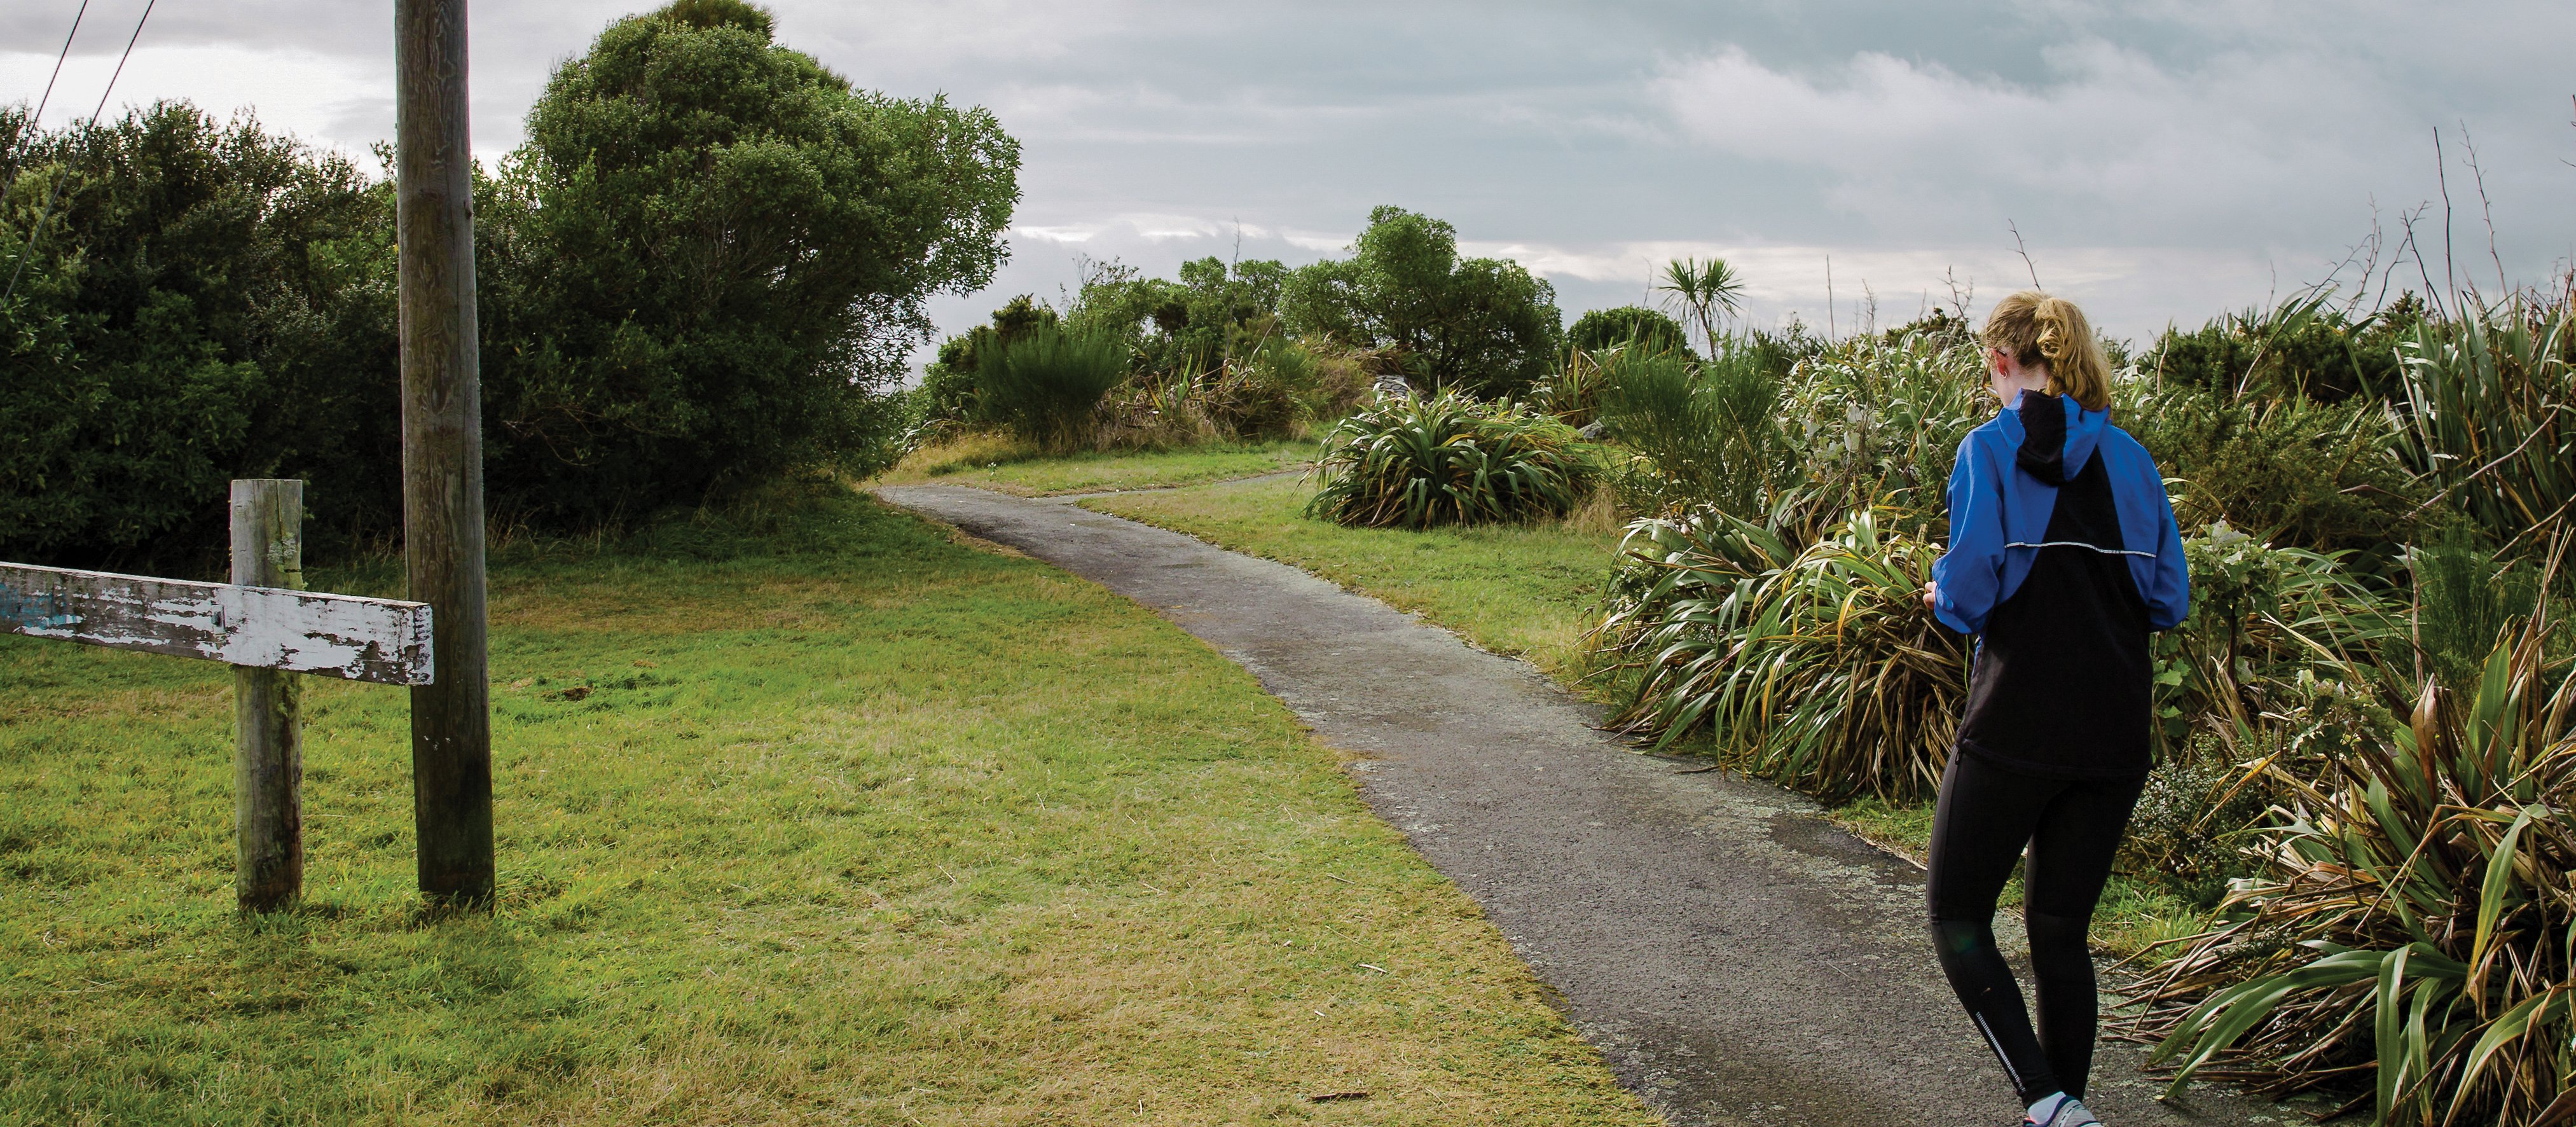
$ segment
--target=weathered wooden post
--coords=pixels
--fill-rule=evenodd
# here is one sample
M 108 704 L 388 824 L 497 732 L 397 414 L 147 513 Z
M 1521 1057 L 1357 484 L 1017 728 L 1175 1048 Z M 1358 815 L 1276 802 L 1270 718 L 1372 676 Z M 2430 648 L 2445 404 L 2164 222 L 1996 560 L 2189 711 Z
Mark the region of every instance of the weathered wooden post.
M 484 522 L 467 84 L 467 6 L 464 0 L 396 0 L 399 332 L 403 391 L 405 551 L 411 596 L 433 607 L 438 679 L 413 691 L 412 730 L 419 889 L 435 901 L 489 905 L 494 883 L 485 585 Z
M 301 834 L 301 736 L 299 675 L 279 668 L 235 665 L 236 731 L 234 790 L 237 855 L 236 899 L 243 910 L 264 911 L 284 907 L 300 896 L 304 856 Z M 230 499 L 231 583 L 237 586 L 303 590 L 300 531 L 304 484 L 302 480 L 233 480 Z

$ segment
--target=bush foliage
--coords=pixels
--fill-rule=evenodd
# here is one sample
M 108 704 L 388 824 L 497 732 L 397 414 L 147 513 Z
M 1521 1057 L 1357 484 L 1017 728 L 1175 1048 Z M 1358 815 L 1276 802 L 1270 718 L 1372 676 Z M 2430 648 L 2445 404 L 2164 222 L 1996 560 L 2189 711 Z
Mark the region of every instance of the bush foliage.
M 495 518 L 542 528 L 615 524 L 810 468 L 868 469 L 888 459 L 905 420 L 892 391 L 910 347 L 928 333 L 921 302 L 932 293 L 982 285 L 1004 252 L 1001 234 L 1016 198 L 1017 147 L 986 112 L 861 92 L 808 57 L 770 43 L 768 14 L 734 0 L 690 0 L 610 25 L 587 54 L 563 64 L 529 117 L 529 142 L 475 187 L 487 484 Z M 226 480 L 259 476 L 307 477 L 316 549 L 391 535 L 399 526 L 399 421 L 391 186 L 240 119 L 227 126 L 184 104 L 164 104 L 94 128 L 37 130 L 22 109 L 0 110 L 0 250 L 28 264 L 0 322 L 0 555 L 51 562 L 163 570 L 202 566 L 221 551 Z M 59 186 L 57 207 L 31 257 L 30 225 Z
M 1681 324 L 1660 311 L 1638 305 L 1586 311 L 1567 331 L 1566 340 L 1569 347 L 1586 352 L 1631 348 L 1648 352 L 1691 352 L 1687 334 Z
M 1129 359 L 1126 341 L 1107 332 L 1074 332 L 1047 326 L 1010 340 L 994 338 L 979 355 L 977 414 L 984 421 L 1001 425 L 1023 439 L 1051 450 L 1069 450 L 1089 445 L 1102 397 L 1127 377 Z
M 584 55 L 560 66 L 529 116 L 529 139 L 484 191 L 481 254 L 491 506 L 551 523 L 600 521 L 765 480 L 800 466 L 868 471 L 890 459 L 904 420 L 891 397 L 911 347 L 929 334 L 921 303 L 931 294 L 980 287 L 1006 253 L 1003 233 L 1016 198 L 1017 147 L 988 112 L 861 91 L 808 56 L 770 42 L 765 13 L 719 0 L 696 0 L 612 24 Z
M 135 571 L 208 571 L 225 535 L 227 482 L 235 477 L 308 476 L 316 548 L 385 528 L 399 508 L 399 460 L 391 192 L 339 157 L 310 150 L 245 118 L 224 124 L 186 104 L 165 102 L 93 128 L 39 130 L 21 108 L 0 110 L 0 259 L 22 272 L 0 319 L 0 558 Z M 55 210 L 31 249 L 32 226 L 50 196 Z
M 1865 795 L 1912 800 L 1937 788 L 1965 698 L 1965 648 L 1920 599 L 1939 545 L 1880 525 L 1879 514 L 1864 510 L 1805 546 L 1795 546 L 1771 530 L 1711 508 L 1687 516 L 1643 521 L 1631 528 L 1610 606 L 1595 636 L 1618 670 L 1632 674 L 1634 687 L 1615 725 L 1662 745 L 1705 728 L 1723 761 L 1835 802 Z
M 1596 474 L 1571 428 L 1518 405 L 1489 406 L 1452 392 L 1435 396 L 1387 398 L 1353 413 L 1328 433 L 1316 472 L 1324 482 L 1308 511 L 1341 524 L 1362 527 L 1426 528 L 1438 525 L 1495 523 L 1564 515 L 1588 497 Z

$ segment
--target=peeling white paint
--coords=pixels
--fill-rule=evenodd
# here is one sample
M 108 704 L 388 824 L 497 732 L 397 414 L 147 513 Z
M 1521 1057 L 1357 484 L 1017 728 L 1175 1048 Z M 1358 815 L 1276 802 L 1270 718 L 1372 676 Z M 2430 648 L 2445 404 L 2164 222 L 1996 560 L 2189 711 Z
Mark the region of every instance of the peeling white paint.
M 432 684 L 431 611 L 427 604 L 292 590 L 205 583 L 0 563 L 0 631 L 386 684 Z

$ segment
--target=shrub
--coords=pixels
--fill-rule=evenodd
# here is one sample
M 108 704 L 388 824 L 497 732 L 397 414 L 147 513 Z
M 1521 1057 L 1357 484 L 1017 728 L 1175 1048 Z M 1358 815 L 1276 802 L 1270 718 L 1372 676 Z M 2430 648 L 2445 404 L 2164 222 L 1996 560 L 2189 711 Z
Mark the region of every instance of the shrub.
M 236 477 L 308 477 L 308 540 L 318 552 L 400 527 L 399 417 L 390 185 L 370 181 L 345 159 L 307 149 L 245 117 L 225 124 L 184 103 L 165 102 L 98 125 L 51 132 L 34 127 L 23 107 L 0 111 L 0 284 L 18 274 L 9 304 L 0 310 L 0 558 L 128 571 L 197 574 L 219 564 L 225 541 L 227 481 Z M 31 247 L 31 224 L 59 188 L 45 232 Z
M 1523 393 L 1547 375 L 1561 341 L 1561 320 L 1552 286 L 1509 260 L 1459 258 L 1455 228 L 1447 223 L 1390 206 L 1375 208 L 1349 259 L 1318 262 L 1288 273 L 1280 297 L 1280 317 L 1287 328 L 1300 336 L 1355 348 L 1393 350 L 1405 371 L 1433 391 L 1456 389 L 1483 396 L 1502 397 Z
M 2194 332 L 2168 329 L 2137 362 L 2139 372 L 2159 386 L 2191 388 L 2228 400 L 2248 397 L 2266 400 L 2301 399 L 2330 403 L 2356 398 L 2375 399 L 2396 395 L 2399 375 L 2398 340 L 2420 320 L 2421 304 L 2408 300 L 2356 321 L 2328 304 L 2328 294 L 2319 293 L 2260 312 L 2250 310 L 2213 320 Z
M 1692 503 L 1711 503 L 1730 513 L 1758 519 L 1791 467 L 1784 460 L 1786 449 L 1777 418 L 1782 389 L 1766 364 L 1742 352 L 1728 352 L 1696 364 L 1682 352 L 1624 349 L 1605 361 L 1597 392 L 1598 418 L 1609 436 L 1638 453 L 1647 474 L 1628 490 L 1643 508 Z
M 1595 474 L 1572 429 L 1517 405 L 1489 406 L 1451 392 L 1429 398 L 1409 397 L 1384 400 L 1359 410 L 1329 431 L 1316 469 L 1323 483 L 1307 512 L 1350 526 L 1424 528 L 1439 525 L 1505 522 L 1564 515 L 1588 497 Z
M 975 416 L 978 393 L 978 354 L 994 345 L 1013 343 L 1034 332 L 1059 326 L 1059 314 L 1026 293 L 1014 297 L 992 313 L 989 325 L 979 325 L 943 340 L 932 363 L 925 366 L 924 381 L 915 392 L 919 413 L 926 423 L 943 424 L 967 421 Z
M 1079 333 L 1046 327 L 1006 344 L 996 339 L 977 357 L 979 419 L 1005 427 L 1019 437 L 1058 452 L 1089 444 L 1094 436 L 1095 414 L 1105 394 L 1126 379 L 1130 355 L 1125 341 L 1103 332 Z
M 2251 776 L 2214 737 L 2204 737 L 2185 754 L 2165 756 L 2151 772 L 2131 816 L 2121 848 L 2120 869 L 2204 912 L 2215 907 L 2227 891 L 2230 880 L 2251 870 L 2242 845 L 2263 819 L 2276 791 L 2264 773 Z M 2256 760 L 2276 748 L 2256 747 Z
M 2356 550 L 2374 565 L 2393 559 L 2397 545 L 2414 532 L 2429 494 L 2399 457 L 2394 420 L 2378 401 L 2359 397 L 2340 403 L 2230 396 L 2193 389 L 2122 381 L 2116 419 L 2148 448 L 2168 475 L 2183 480 L 2174 500 L 2177 518 L 2189 526 L 2223 521 L 2274 541 L 2317 551 Z
M 1946 527 L 1945 487 L 1958 447 L 1968 432 L 1992 416 L 1992 398 L 1985 390 L 1980 349 L 1944 333 L 1857 338 L 1800 360 L 1786 395 L 1787 438 L 1800 469 L 1772 504 L 1782 528 L 1801 539 L 1861 508 L 1883 509 L 1889 527 L 1911 526 L 1923 537 Z M 1795 350 L 1798 338 L 1794 334 L 1778 348 Z
M 2311 777 L 2276 771 L 2291 817 L 2260 853 L 2262 871 L 2231 894 L 2220 922 L 2141 987 L 2142 1032 L 2162 1037 L 2152 1058 L 2177 1062 L 2174 1088 L 2213 1064 L 2279 1094 L 2366 1078 L 2372 1087 L 2354 1103 L 2374 1105 L 2381 1123 L 2535 1123 L 2566 1096 L 2576 1015 L 2576 972 L 2566 940 L 2576 926 L 2576 689 L 2563 664 L 2543 659 L 2550 623 L 2535 615 L 2492 652 L 2475 687 L 2449 692 L 2383 667 L 2384 707 Z
M 1113 332 L 1130 340 L 1139 373 L 1202 375 L 1249 356 L 1265 339 L 1275 337 L 1278 305 L 1288 268 L 1274 260 L 1254 260 L 1232 263 L 1209 257 L 1181 263 L 1176 281 L 1142 277 L 1135 268 L 1114 262 L 1089 263 L 1067 318 L 1072 328 Z
M 2342 565 L 2348 556 L 2275 547 L 2221 523 L 2185 535 L 2183 546 L 2192 583 L 2192 608 L 2184 624 L 2153 639 L 2159 742 L 2167 755 L 2183 748 L 2195 732 L 2233 743 L 2266 727 L 2267 719 L 2299 704 L 2308 683 L 2319 677 L 2351 679 L 2353 669 L 2366 668 L 2405 644 L 2400 609 Z
M 1879 514 L 1863 510 L 1800 551 L 1759 525 L 1711 509 L 1684 517 L 1649 519 L 1632 526 L 1607 614 L 1593 636 L 1619 672 L 1637 677 L 1628 701 L 1614 722 L 1621 730 L 1660 745 L 1705 728 L 1723 762 L 1836 803 L 1864 794 L 1909 801 L 1936 791 L 1965 697 L 1966 655 L 1960 639 L 1936 620 L 1919 597 L 1940 547 L 1921 538 L 1880 529 Z
M 1305 402 L 1318 392 L 1321 369 L 1309 352 L 1292 342 L 1274 338 L 1238 360 L 1229 362 L 1206 383 L 1204 397 L 1211 420 L 1237 439 L 1286 438 L 1309 412 Z
M 2429 542 L 2409 549 L 2407 561 L 2417 609 L 2413 626 L 2416 645 L 2423 654 L 2430 674 L 2443 686 L 2465 686 L 2473 683 L 2486 655 L 2510 627 L 2540 611 L 2541 590 L 2530 569 L 2512 569 L 2496 559 L 2491 547 L 2464 529 L 2451 529 Z
M 864 472 L 889 458 L 906 415 L 892 393 L 915 343 L 927 338 L 926 298 L 983 286 L 1006 252 L 1004 230 L 1017 196 L 1018 147 L 987 111 L 861 92 L 808 56 L 771 42 L 765 12 L 721 0 L 700 0 L 610 24 L 586 53 L 559 66 L 528 116 L 527 142 L 478 193 L 478 241 L 489 490 L 494 513 L 554 525 L 624 520 L 675 500 L 694 501 L 807 467 Z
M 1679 323 L 1660 311 L 1638 305 L 1586 311 L 1567 332 L 1566 341 L 1570 348 L 1590 352 L 1632 347 L 1647 352 L 1691 352 L 1685 331 Z

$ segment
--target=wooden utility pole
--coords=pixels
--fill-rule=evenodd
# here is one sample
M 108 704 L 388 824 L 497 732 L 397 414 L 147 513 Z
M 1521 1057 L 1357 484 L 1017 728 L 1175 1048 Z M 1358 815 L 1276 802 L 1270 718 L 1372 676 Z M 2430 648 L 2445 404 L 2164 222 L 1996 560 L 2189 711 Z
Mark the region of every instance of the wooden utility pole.
M 236 741 L 234 781 L 237 854 L 236 900 L 243 910 L 266 911 L 287 906 L 300 895 L 304 857 L 301 830 L 301 774 L 300 675 L 277 667 L 236 666 Z M 230 495 L 231 583 L 237 586 L 303 590 L 300 532 L 304 481 L 233 480 Z
M 488 906 L 495 886 L 486 633 L 485 545 L 467 83 L 467 13 L 465 0 L 396 0 L 399 303 L 404 442 L 405 551 L 411 596 L 432 606 L 437 681 L 413 690 L 412 729 L 419 888 L 432 900 Z

